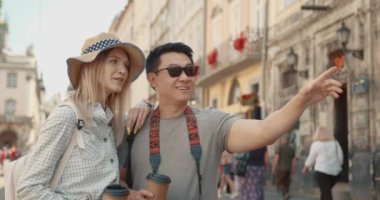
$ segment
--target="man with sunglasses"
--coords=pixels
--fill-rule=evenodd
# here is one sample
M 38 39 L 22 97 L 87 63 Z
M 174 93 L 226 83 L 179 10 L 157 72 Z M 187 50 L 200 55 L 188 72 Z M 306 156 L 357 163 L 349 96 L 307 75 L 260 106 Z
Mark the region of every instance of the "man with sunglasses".
M 171 200 L 184 199 L 192 200 L 197 199 L 217 199 L 217 170 L 222 152 L 226 150 L 230 152 L 245 152 L 271 144 L 278 138 L 288 132 L 293 126 L 307 107 L 316 103 L 328 96 L 338 99 L 342 84 L 330 78 L 338 69 L 333 67 L 323 73 L 299 91 L 300 92 L 281 109 L 271 114 L 263 120 L 254 120 L 240 119 L 230 114 L 213 109 L 200 109 L 188 107 L 188 102 L 193 94 L 198 67 L 194 66 L 192 55 L 193 51 L 190 47 L 182 43 L 167 43 L 152 50 L 147 58 L 146 65 L 147 78 L 151 86 L 157 93 L 158 105 L 150 114 L 140 131 L 135 137 L 131 155 L 132 167 L 133 189 L 142 189 L 147 187 L 146 182 L 147 175 L 167 175 L 171 178 L 167 199 Z

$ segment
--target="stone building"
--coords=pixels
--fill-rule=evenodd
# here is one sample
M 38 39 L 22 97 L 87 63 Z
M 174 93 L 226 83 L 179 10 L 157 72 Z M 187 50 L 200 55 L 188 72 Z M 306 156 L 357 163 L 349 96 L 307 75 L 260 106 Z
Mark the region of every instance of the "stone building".
M 265 110 L 269 113 L 279 108 L 292 98 L 304 84 L 317 76 L 331 66 L 338 65 L 343 69 L 334 77 L 342 82 L 344 91 L 339 99 L 328 99 L 308 109 L 302 116 L 298 124 L 293 131 L 298 139 L 297 147 L 302 159 L 306 156 L 310 146 L 312 135 L 318 125 L 327 126 L 334 134 L 344 151 L 344 163 L 341 181 L 350 183 L 351 189 L 351 196 L 355 198 L 360 197 L 369 200 L 374 186 L 373 176 L 377 173 L 376 165 L 371 164 L 376 161 L 374 157 L 379 149 L 380 128 L 379 123 L 379 85 L 380 69 L 379 53 L 380 47 L 379 38 L 380 22 L 380 2 L 376 0 L 334 0 L 304 1 L 287 0 L 281 1 L 269 0 L 268 30 L 267 34 L 268 42 L 264 45 L 268 48 L 265 52 L 267 58 L 264 62 Z M 344 34 L 349 32 L 350 36 L 346 39 Z
M 131 0 L 125 7 L 123 11 L 116 16 L 109 29 L 109 32 L 116 35 L 123 41 L 130 42 L 136 45 L 141 48 L 145 55 L 147 55 L 150 49 L 149 42 L 150 29 L 149 22 L 149 5 L 148 0 L 141 0 L 137 1 Z M 133 82 L 128 91 L 128 106 L 130 107 L 135 105 L 143 100 L 148 99 L 149 95 L 149 86 L 146 80 L 145 71 L 139 76 L 139 78 Z
M 36 140 L 38 131 L 40 127 L 40 107 L 41 99 L 45 89 L 43 86 L 43 82 L 38 77 L 36 60 L 33 54 L 33 48 L 29 47 L 26 52 L 26 55 L 12 55 L 6 50 L 7 48 L 6 43 L 8 30 L 6 22 L 0 22 L 0 44 L 1 48 L 0 57 L 0 137 L 0 149 L 6 146 L 10 147 L 15 145 L 19 153 L 25 153 Z
M 130 1 L 124 19 L 119 21 L 116 29 L 123 39 L 138 43 L 147 54 L 151 48 L 167 42 L 180 41 L 189 44 L 195 51 L 195 61 L 201 68 L 197 83 L 198 89 L 193 101 L 201 107 L 212 106 L 227 112 L 244 116 L 249 107 L 243 105 L 238 100 L 242 95 L 254 93 L 259 94 L 263 117 L 287 103 L 299 90 L 305 84 L 333 65 L 338 65 L 343 69 L 334 77 L 344 84 L 344 92 L 339 99 L 328 99 L 306 110 L 299 122 L 291 132 L 292 140 L 296 147 L 301 164 L 308 153 L 316 127 L 322 125 L 327 127 L 333 132 L 344 151 L 344 163 L 341 181 L 352 188 L 350 192 L 352 197 L 368 197 L 376 191 L 380 191 L 380 163 L 380 113 L 380 84 L 378 80 L 380 76 L 380 0 L 264 0 L 260 1 L 238 0 L 221 0 L 191 1 L 157 0 L 149 3 Z M 154 91 L 148 87 L 148 98 L 154 103 Z M 339 38 L 348 30 L 350 35 L 345 42 Z

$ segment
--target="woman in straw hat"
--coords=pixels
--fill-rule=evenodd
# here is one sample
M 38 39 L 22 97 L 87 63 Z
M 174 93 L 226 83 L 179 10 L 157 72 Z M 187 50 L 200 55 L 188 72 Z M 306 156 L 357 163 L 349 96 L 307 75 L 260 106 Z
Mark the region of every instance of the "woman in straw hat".
M 326 127 L 321 126 L 317 128 L 314 137 L 314 141 L 311 146 L 309 154 L 304 166 L 303 171 L 304 174 L 309 171 L 310 167 L 314 165 L 315 175 L 321 194 L 321 200 L 332 200 L 332 189 L 338 179 L 339 172 L 343 169 L 341 168 L 343 161 L 343 155 L 342 150 L 339 144 L 335 139 L 333 135 L 328 131 Z
M 126 92 L 131 82 L 135 80 L 143 71 L 145 59 L 143 52 L 136 46 L 130 43 L 121 42 L 117 37 L 106 33 L 101 33 L 86 40 L 83 46 L 81 55 L 67 59 L 68 75 L 74 91 L 69 95 L 68 102 L 54 109 L 45 123 L 42 127 L 38 140 L 28 157 L 24 170 L 21 175 L 17 190 L 17 199 L 97 199 L 101 197 L 103 189 L 109 184 L 118 183 L 119 177 L 118 162 L 116 147 L 120 142 L 123 128 Z M 57 167 L 66 150 L 75 132 L 76 134 L 76 143 L 65 166 L 62 174 L 57 184 L 52 184 L 52 180 L 56 179 Z M 142 196 L 151 194 L 147 191 L 143 190 L 135 193 Z M 148 109 L 142 114 L 147 115 Z

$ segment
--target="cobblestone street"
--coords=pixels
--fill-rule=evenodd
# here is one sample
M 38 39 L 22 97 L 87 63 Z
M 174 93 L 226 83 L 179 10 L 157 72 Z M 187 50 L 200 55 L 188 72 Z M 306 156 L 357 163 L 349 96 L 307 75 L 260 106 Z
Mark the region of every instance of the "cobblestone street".
M 3 172 L 1 168 L 0 170 L 0 200 L 4 200 L 5 199 L 4 188 L 4 181 Z
M 291 189 L 290 200 L 318 200 L 319 198 L 319 192 L 317 188 L 314 191 L 310 192 L 301 192 L 297 190 L 297 186 L 293 185 Z M 349 200 L 351 199 L 349 195 L 348 188 L 348 184 L 343 183 L 339 183 L 334 187 L 333 192 L 333 194 L 334 200 Z M 271 183 L 268 183 L 265 188 L 265 194 L 264 199 L 269 200 L 282 200 L 282 199 L 281 195 Z M 239 196 L 233 199 L 229 197 L 229 194 L 225 194 L 218 200 L 240 200 Z
M 318 200 L 319 198 L 319 192 L 316 188 L 313 192 L 300 192 L 295 189 L 299 186 L 294 185 L 291 187 L 291 191 L 290 200 Z M 339 183 L 334 187 L 333 192 L 333 194 L 334 200 L 350 200 L 349 192 L 348 189 L 349 185 L 344 183 Z M 263 199 L 270 200 L 282 200 L 281 195 L 272 184 L 268 182 L 265 188 L 265 198 Z M 0 200 L 4 200 L 4 184 L 3 173 L 0 169 Z M 229 194 L 223 194 L 221 198 L 218 200 L 239 200 L 239 196 L 233 199 L 229 198 Z

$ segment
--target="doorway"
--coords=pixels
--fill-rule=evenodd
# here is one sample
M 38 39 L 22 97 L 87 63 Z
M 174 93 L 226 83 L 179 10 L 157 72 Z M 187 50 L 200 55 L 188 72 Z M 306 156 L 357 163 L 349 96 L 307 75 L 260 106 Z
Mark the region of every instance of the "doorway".
M 0 148 L 2 148 L 6 146 L 9 147 L 14 146 L 12 145 L 17 145 L 17 134 L 12 130 L 5 130 L 0 133 Z
M 348 178 L 349 174 L 348 157 L 349 153 L 348 144 L 348 123 L 347 94 L 347 84 L 344 84 L 342 88 L 343 89 L 343 93 L 341 93 L 339 98 L 334 100 L 334 119 L 335 117 L 334 135 L 341 147 L 343 152 L 343 161 L 342 172 L 340 173 L 340 177 L 339 181 L 344 182 L 348 182 L 349 180 Z

